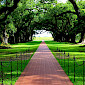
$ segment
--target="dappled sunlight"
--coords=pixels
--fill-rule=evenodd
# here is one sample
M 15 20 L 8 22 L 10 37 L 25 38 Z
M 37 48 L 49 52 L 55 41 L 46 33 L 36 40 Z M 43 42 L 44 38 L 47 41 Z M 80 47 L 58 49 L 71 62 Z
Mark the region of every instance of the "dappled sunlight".
M 83 45 L 78 44 L 74 44 L 72 45 L 71 43 L 61 42 L 62 43 L 54 41 L 48 41 L 50 42 L 46 41 L 47 44 L 49 48 L 53 51 L 57 51 L 57 48 L 63 51 L 64 52 L 65 51 L 67 55 L 69 51 L 70 56 L 73 56 L 74 58 L 74 56 L 78 58 L 79 57 L 80 58 L 84 58 L 85 54 L 85 48 L 83 47 L 79 47 Z
M 44 42 L 43 41 L 31 59 L 31 61 L 29 63 L 20 77 L 17 81 L 15 85 L 22 84 L 22 83 L 32 85 L 30 84 L 37 85 L 55 85 L 59 84 L 57 85 L 62 85 L 62 83 L 66 85 L 69 83 L 71 83 L 68 85 L 73 85 L 70 81 L 69 79 L 59 64 L 56 60 L 51 52 Z
M 0 49 L 0 57 L 8 58 L 9 57 L 16 57 L 16 52 L 17 54 L 21 52 L 26 52 L 24 51 L 29 50 L 29 52 L 34 52 L 37 48 L 41 42 L 42 41 L 33 41 L 25 43 L 11 44 L 11 48 L 9 49 Z
M 84 81 L 84 73 L 85 47 L 85 0 L 0 0 L 0 85 L 15 85 L 11 83 L 17 81 L 17 85 L 28 85 L 73 85 L 73 84 L 77 85 L 76 80 L 78 81 L 80 85 L 82 85 L 81 82 L 81 77 L 83 78 L 82 80 Z M 24 69 L 24 71 L 21 76 L 21 79 L 19 76 Z M 69 81 L 68 75 L 71 79 Z M 74 74 L 74 82 L 73 80 L 73 76 Z M 19 81 L 16 79 L 19 77 Z M 15 76 L 15 78 L 11 79 Z M 75 79 L 75 77 L 79 77 Z M 80 82 L 79 80 L 76 79 L 80 79 Z M 69 75 L 73 74 L 70 76 Z
M 33 41 L 43 41 L 41 40 L 48 41 L 53 41 L 53 38 L 51 37 L 34 37 Z
M 14 47 L 29 47 L 29 45 L 13 45 L 15 46 L 11 46 Z
M 29 46 L 31 45 L 14 45 L 11 47 L 31 47 L 35 45 L 33 45 Z M 36 44 L 35 46 L 37 46 Z
M 82 46 L 82 45 L 77 44 L 73 44 L 61 42 L 61 43 L 53 41 L 47 42 L 46 40 L 46 43 L 51 51 L 52 51 L 53 54 L 60 64 L 64 70 L 67 75 L 68 73 L 68 58 L 67 57 L 69 52 L 69 76 L 70 80 L 75 84 L 73 85 L 83 85 L 83 60 L 85 60 L 85 48 L 83 47 Z M 73 70 L 74 62 L 74 56 L 76 60 L 75 66 L 76 65 L 75 69 L 76 67 L 76 69 L 75 76 L 76 74 L 75 79 L 76 80 L 74 83 L 74 68 Z M 65 63 L 65 67 L 64 68 L 64 63 Z M 63 52 L 59 52 L 59 50 L 61 51 Z M 64 56 L 64 52 L 65 50 L 65 54 Z M 57 50 L 58 48 L 58 52 Z M 60 54 L 60 58 L 59 56 Z M 64 61 L 65 58 L 65 62 Z M 80 65 L 82 66 L 79 66 Z

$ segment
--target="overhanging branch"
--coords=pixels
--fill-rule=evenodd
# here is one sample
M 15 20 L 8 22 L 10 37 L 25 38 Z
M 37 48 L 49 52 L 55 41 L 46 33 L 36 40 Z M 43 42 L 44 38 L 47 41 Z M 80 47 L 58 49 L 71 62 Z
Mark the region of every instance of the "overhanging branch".
M 0 9 L 0 14 L 2 14 L 2 13 L 7 11 L 9 12 L 5 15 L 6 16 L 1 19 L 0 20 L 1 23 L 2 21 L 6 20 L 8 15 L 12 13 L 11 12 L 15 11 L 13 10 L 17 8 L 17 5 L 20 0 L 14 0 L 14 5 L 11 7 L 5 7 Z
M 72 4 L 75 10 L 78 17 L 79 19 L 80 15 L 79 8 L 78 7 L 75 1 L 76 0 L 69 0 Z
M 62 14 L 72 13 L 77 15 L 77 13 L 75 12 L 69 11 L 65 11 L 67 12 L 64 12 L 56 16 L 57 17 L 64 15 Z
M 4 7 L 0 9 L 0 14 L 4 13 L 2 12 L 10 11 L 14 10 L 17 6 L 17 3 L 21 0 L 14 0 L 14 5 L 11 7 Z

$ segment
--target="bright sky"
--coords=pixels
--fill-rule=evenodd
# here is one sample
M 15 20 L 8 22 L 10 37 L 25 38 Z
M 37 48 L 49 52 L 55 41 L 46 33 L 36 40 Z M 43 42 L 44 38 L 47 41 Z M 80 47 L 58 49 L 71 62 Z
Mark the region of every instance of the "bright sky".
M 63 2 L 64 3 L 68 0 L 58 0 L 58 2 Z
M 45 33 L 34 35 L 37 37 L 52 37 L 52 35 L 50 33 L 46 32 Z
M 36 34 L 33 36 L 38 37 L 52 37 L 51 33 L 48 31 L 43 30 L 41 34 Z M 38 31 L 40 32 L 39 29 Z
M 64 3 L 68 0 L 56 0 L 59 2 L 63 2 Z M 36 1 L 38 0 L 34 0 Z

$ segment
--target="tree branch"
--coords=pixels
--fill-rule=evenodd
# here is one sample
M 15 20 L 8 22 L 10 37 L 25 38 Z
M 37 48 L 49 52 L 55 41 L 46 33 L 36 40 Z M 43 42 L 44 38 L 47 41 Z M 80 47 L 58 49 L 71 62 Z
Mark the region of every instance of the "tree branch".
M 0 22 L 4 21 L 5 20 L 6 20 L 8 15 L 12 13 L 11 12 L 15 11 L 13 10 L 17 8 L 17 5 L 20 0 L 14 0 L 14 5 L 11 7 L 5 7 L 1 9 L 0 10 L 0 14 L 2 14 L 4 12 L 8 11 L 8 12 L 5 16 L 4 18 L 0 19 Z
M 57 17 L 62 16 L 64 14 L 68 13 L 72 13 L 77 15 L 77 13 L 75 12 L 69 11 L 65 11 L 67 12 L 64 12 L 56 16 Z
M 72 4 L 75 10 L 78 17 L 79 19 L 80 15 L 79 8 L 78 7 L 75 1 L 76 0 L 69 0 Z
M 0 9 L 0 14 L 2 14 L 2 13 L 7 11 L 11 11 L 17 7 L 17 3 L 21 0 L 14 0 L 14 5 L 11 7 L 4 7 Z

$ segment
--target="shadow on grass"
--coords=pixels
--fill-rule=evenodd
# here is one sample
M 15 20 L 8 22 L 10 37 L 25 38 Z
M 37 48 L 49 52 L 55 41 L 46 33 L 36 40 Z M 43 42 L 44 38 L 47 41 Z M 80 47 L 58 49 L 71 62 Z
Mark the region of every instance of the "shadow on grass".
M 16 53 L 26 52 L 24 51 L 29 50 L 29 52 L 34 52 L 38 47 L 41 42 L 42 41 L 31 41 L 33 42 L 21 43 L 16 44 L 18 45 L 15 44 L 11 45 L 12 49 L 0 49 L 0 58 L 3 57 L 15 57 L 13 56 L 17 54 Z
M 35 45 L 40 44 L 41 41 L 32 41 L 30 42 L 22 43 L 10 44 L 13 45 Z
M 58 49 L 56 48 L 58 48 L 63 51 L 68 52 L 85 52 L 85 49 L 82 45 L 74 44 L 66 42 L 62 42 L 50 41 L 45 41 L 49 47 L 51 49 L 55 51 Z M 55 46 L 54 47 L 54 45 L 55 45 Z

